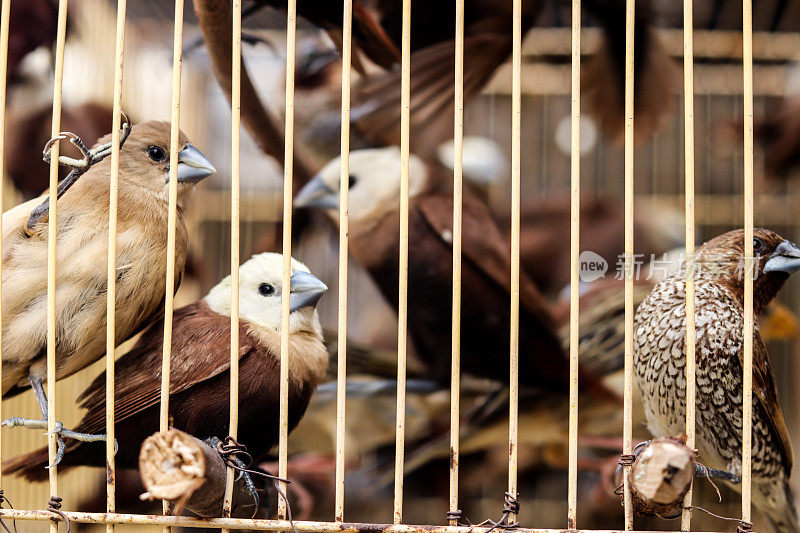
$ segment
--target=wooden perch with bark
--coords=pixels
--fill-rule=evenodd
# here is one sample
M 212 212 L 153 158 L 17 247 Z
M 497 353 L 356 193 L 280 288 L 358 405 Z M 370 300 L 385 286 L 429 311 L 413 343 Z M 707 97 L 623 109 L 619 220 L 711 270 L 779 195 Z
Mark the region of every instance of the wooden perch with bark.
M 179 514 L 184 510 L 201 517 L 220 517 L 222 512 L 227 470 L 226 465 L 216 448 L 184 432 L 172 428 L 165 432 L 158 432 L 147 438 L 143 443 L 140 451 L 139 464 L 140 475 L 147 492 L 140 497 L 144 499 L 164 499 L 173 503 L 173 514 Z M 234 486 L 232 517 L 251 517 L 255 511 L 256 501 L 246 485 L 244 476 L 237 476 Z

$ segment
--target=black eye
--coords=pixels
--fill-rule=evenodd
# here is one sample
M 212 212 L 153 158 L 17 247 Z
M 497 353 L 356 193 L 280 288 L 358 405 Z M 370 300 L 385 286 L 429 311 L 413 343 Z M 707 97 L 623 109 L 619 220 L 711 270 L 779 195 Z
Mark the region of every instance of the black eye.
M 271 285 L 267 283 L 261 283 L 258 288 L 259 293 L 263 296 L 268 296 L 274 293 L 275 292 L 275 288 Z
M 154 161 L 158 162 L 163 161 L 166 155 L 165 150 L 158 146 L 151 146 L 147 148 L 147 153 L 150 158 Z
M 355 176 L 351 174 L 349 176 L 349 182 L 348 180 L 349 185 L 347 185 L 351 188 L 356 184 L 357 180 Z
M 766 247 L 765 243 L 759 238 L 755 237 L 753 240 L 753 249 L 755 254 L 761 254 L 759 253 L 765 252 L 764 251 Z

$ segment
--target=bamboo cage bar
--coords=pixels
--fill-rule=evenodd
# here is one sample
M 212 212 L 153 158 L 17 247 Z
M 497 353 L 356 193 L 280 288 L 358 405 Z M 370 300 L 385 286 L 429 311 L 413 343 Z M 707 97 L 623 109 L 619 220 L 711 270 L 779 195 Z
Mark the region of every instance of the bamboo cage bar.
M 184 0 L 175 0 L 171 109 L 171 121 L 168 220 L 164 325 L 162 360 L 160 410 L 160 431 L 166 431 L 169 427 L 169 389 L 171 365 L 172 323 L 173 322 L 175 277 L 175 256 L 177 213 L 177 179 L 181 98 L 181 78 Z M 162 505 L 163 514 L 169 514 L 169 503 L 165 500 Z M 165 527 L 165 532 L 170 529 Z
M 625 305 L 625 322 L 623 416 L 623 455 L 632 455 L 633 403 L 633 348 L 634 314 L 633 289 L 634 229 L 634 55 L 635 0 L 626 0 L 625 41 L 625 96 L 624 106 L 625 116 L 624 139 L 624 194 L 625 228 L 624 246 L 625 260 L 624 297 Z M 624 526 L 626 531 L 633 530 L 633 511 L 631 487 L 629 481 L 629 475 L 633 465 L 626 462 L 623 467 L 624 509 Z
M 411 0 L 403 0 L 402 11 L 401 66 L 401 175 L 400 202 L 398 308 L 398 331 L 396 425 L 396 439 L 393 522 L 398 525 L 402 521 L 403 499 L 404 453 L 406 402 L 406 377 L 408 329 L 408 262 L 409 240 L 409 214 L 410 146 L 409 142 L 410 122 L 410 66 Z
M 6 117 L 7 75 L 10 10 L 11 0 L 3 0 L 0 9 L 0 125 L 4 125 Z M 4 197 L 3 193 L 4 189 L 3 179 L 5 171 L 4 159 L 5 155 L 5 127 L 0 127 L 0 209 L 3 205 Z M 0 384 L 3 376 L 2 363 L 2 327 L 0 327 Z M 0 216 L 0 250 L 2 250 L 3 238 L 2 216 Z M 2 322 L 2 283 L 0 283 L 0 325 Z M 0 420 L 2 420 L 2 393 L 0 389 Z M 2 464 L 0 460 L 0 486 L 2 486 Z M 2 280 L 2 260 L 0 255 L 0 280 Z M 2 446 L 0 446 L 0 459 L 2 456 Z
M 744 167 L 744 225 L 745 263 L 744 274 L 743 375 L 742 456 L 742 521 L 751 523 L 752 445 L 752 408 L 753 340 L 754 319 L 753 302 L 754 257 L 753 243 L 754 179 L 753 98 L 753 69 L 752 0 L 743 0 L 743 57 L 744 159 L 743 163 Z
M 340 172 L 339 226 L 338 305 L 337 358 L 336 440 L 335 489 L 334 515 L 337 522 L 344 522 L 346 421 L 346 384 L 348 275 L 349 187 L 350 102 L 351 82 L 353 0 L 343 0 L 342 58 L 341 107 Z
M 219 528 L 236 529 L 241 528 L 257 531 L 293 531 L 292 524 L 287 520 L 224 518 L 197 518 L 185 516 L 176 516 L 71 512 L 64 512 L 71 522 L 93 524 L 109 523 L 131 525 L 156 525 L 195 528 Z M 463 526 L 443 526 L 366 523 L 342 523 L 298 520 L 293 522 L 295 530 L 304 533 L 487 533 L 491 527 Z M 25 510 L 1 509 L 0 515 L 3 519 L 34 520 L 44 521 L 52 518 L 51 513 L 41 510 Z M 514 528 L 515 533 L 564 533 L 563 529 Z M 615 530 L 576 530 L 572 533 L 616 533 Z M 644 531 L 639 533 L 656 533 Z
M 294 155 L 294 87 L 295 65 L 296 31 L 297 0 L 288 0 L 287 13 L 285 104 L 285 134 L 283 200 L 283 225 L 282 244 L 283 262 L 282 295 L 290 295 L 291 259 L 292 194 L 293 169 Z M 279 420 L 279 478 L 287 479 L 288 421 L 288 410 L 289 350 L 289 324 L 290 306 L 288 297 L 283 297 L 281 311 L 280 399 Z M 278 517 L 284 520 L 287 516 L 287 504 L 282 498 L 278 498 Z M 278 482 L 282 492 L 286 493 L 286 483 Z
M 568 506 L 567 529 L 577 529 L 577 450 L 578 428 L 578 370 L 579 348 L 579 273 L 580 219 L 580 80 L 581 0 L 572 0 L 572 29 L 571 33 L 572 45 L 571 74 L 571 136 L 570 153 L 571 189 L 570 242 L 570 286 L 569 351 L 570 366 L 569 417 L 568 473 Z
M 56 419 L 56 278 L 57 196 L 49 193 L 47 294 L 47 399 L 48 459 L 50 465 L 54 465 L 57 447 L 57 436 L 54 432 Z M 58 11 L 58 24 L 55 57 L 51 138 L 59 136 L 62 104 L 62 90 L 67 14 L 67 0 L 59 0 Z M 49 191 L 57 190 L 59 163 L 59 143 L 55 142 L 51 150 Z M 48 471 L 50 496 L 58 496 L 58 482 L 57 467 L 53 466 Z M 51 532 L 57 533 L 59 523 L 52 519 L 50 526 Z
M 232 37 L 231 112 L 231 225 L 230 266 L 231 270 L 230 339 L 230 378 L 229 435 L 236 439 L 238 435 L 239 409 L 239 271 L 240 257 L 240 139 L 241 99 L 241 35 L 242 31 L 241 0 L 232 0 Z M 232 467 L 228 466 L 226 474 L 225 492 L 223 501 L 222 518 L 230 517 L 232 507 L 235 471 Z
M 513 0 L 512 21 L 512 110 L 511 117 L 512 139 L 511 178 L 511 263 L 510 340 L 509 413 L 509 456 L 508 493 L 515 499 L 518 494 L 518 451 L 519 429 L 519 296 L 520 274 L 520 207 L 521 185 L 521 79 L 522 5 L 521 0 Z M 516 523 L 516 515 L 510 513 L 508 523 Z
M 116 344 L 115 321 L 116 291 L 116 256 L 118 197 L 122 90 L 127 0 L 118 0 L 117 9 L 113 99 L 112 140 L 109 198 L 109 217 L 107 263 L 107 296 L 106 361 L 106 458 L 107 472 L 106 481 L 106 512 L 113 513 L 116 509 L 115 433 L 115 350 Z M 115 527 L 110 523 L 106 528 L 110 533 Z
M 459 438 L 460 428 L 460 362 L 461 342 L 462 230 L 463 171 L 464 91 L 464 0 L 457 0 L 455 6 L 454 112 L 454 131 L 453 144 L 454 148 L 453 173 L 453 249 L 452 268 L 453 272 L 452 289 L 452 330 L 451 347 L 450 430 L 449 525 L 458 525 Z
M 685 350 L 686 354 L 686 424 L 687 446 L 691 449 L 695 449 L 696 362 L 695 297 L 694 262 L 695 232 L 694 135 L 693 29 L 692 0 L 684 0 L 683 8 L 684 12 L 684 112 L 685 194 L 685 211 L 686 319 Z M 691 525 L 692 488 L 690 488 L 685 497 L 681 520 L 681 531 L 690 531 Z

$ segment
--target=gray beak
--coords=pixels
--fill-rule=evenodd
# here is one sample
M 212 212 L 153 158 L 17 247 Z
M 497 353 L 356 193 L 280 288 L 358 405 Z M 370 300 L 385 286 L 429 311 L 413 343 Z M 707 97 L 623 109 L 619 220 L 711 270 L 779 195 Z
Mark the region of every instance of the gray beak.
M 290 295 L 289 300 L 290 312 L 293 312 L 304 307 L 314 307 L 328 288 L 323 282 L 310 273 L 302 271 L 295 271 L 290 279 Z
M 303 187 L 294 199 L 294 205 L 298 207 L 332 208 L 337 208 L 339 204 L 338 193 L 323 182 L 321 176 L 317 175 Z
M 787 240 L 783 240 L 778 246 L 773 254 L 769 258 L 764 267 L 764 272 L 783 272 L 790 274 L 800 270 L 800 247 Z
M 185 182 L 192 183 L 196 183 L 217 172 L 215 168 L 202 152 L 192 145 L 187 143 L 185 147 L 178 154 L 178 158 L 177 179 L 179 183 Z

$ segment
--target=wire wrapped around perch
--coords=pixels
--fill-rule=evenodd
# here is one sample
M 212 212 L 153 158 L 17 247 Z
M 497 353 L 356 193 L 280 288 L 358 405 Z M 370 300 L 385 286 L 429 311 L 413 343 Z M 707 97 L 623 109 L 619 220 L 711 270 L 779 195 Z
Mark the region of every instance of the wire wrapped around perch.
M 144 499 L 161 499 L 173 502 L 173 514 L 180 514 L 183 509 L 201 517 L 221 516 L 227 467 L 217 450 L 207 443 L 179 430 L 172 428 L 165 432 L 157 432 L 146 439 L 142 445 L 139 458 L 139 469 L 141 478 L 147 492 L 140 497 Z M 254 496 L 247 488 L 242 476 L 235 481 L 233 499 L 233 514 L 249 517 L 253 514 Z

